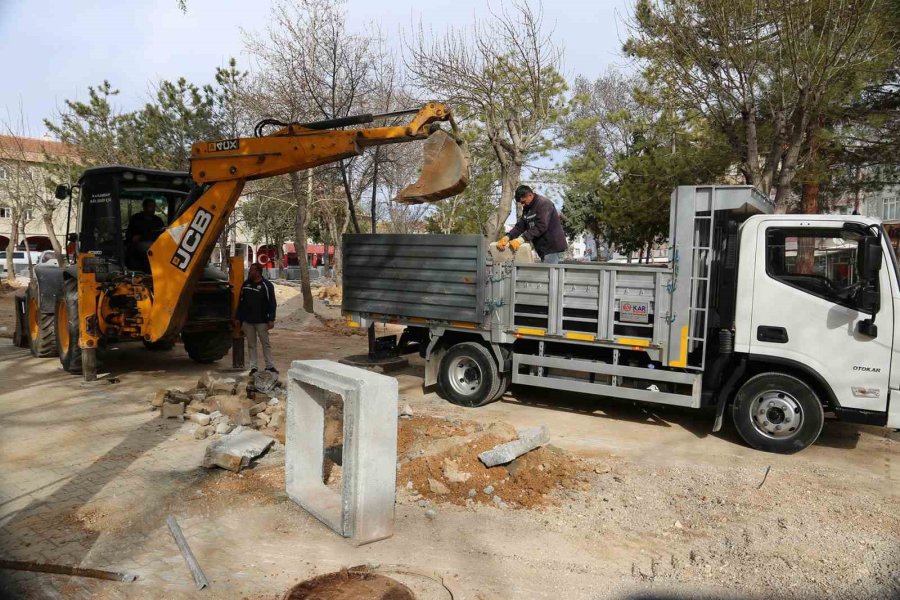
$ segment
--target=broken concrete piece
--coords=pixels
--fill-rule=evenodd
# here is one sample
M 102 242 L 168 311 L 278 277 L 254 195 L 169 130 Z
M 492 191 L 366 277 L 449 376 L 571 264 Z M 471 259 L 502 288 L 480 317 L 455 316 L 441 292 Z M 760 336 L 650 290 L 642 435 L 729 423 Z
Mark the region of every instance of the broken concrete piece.
M 507 465 L 507 470 L 511 477 L 516 478 L 527 468 L 528 464 L 526 458 L 522 457 L 519 457 Z
M 210 426 L 203 426 L 196 429 L 194 433 L 195 439 L 201 440 L 206 438 L 213 433 L 213 428 Z
M 215 433 L 220 434 L 227 434 L 232 431 L 233 427 L 234 426 L 227 422 L 223 422 L 216 425 L 215 429 Z
M 161 418 L 167 418 L 182 417 L 184 414 L 184 404 L 178 403 L 179 404 L 174 404 L 166 402 L 162 405 L 161 410 Z
M 527 452 L 549 443 L 549 429 L 545 426 L 525 429 L 520 432 L 518 439 L 497 446 L 478 455 L 478 457 L 485 466 L 490 467 L 508 463 Z
M 442 471 L 445 479 L 451 483 L 462 483 L 468 481 L 472 474 L 467 472 L 460 471 L 456 461 L 445 459 L 442 466 Z
M 284 411 L 275 411 L 271 416 L 271 418 L 268 424 L 271 428 L 278 429 L 282 428 L 284 421 Z
M 150 401 L 152 406 L 159 408 L 165 403 L 167 394 L 167 390 L 159 390 L 156 394 Z
M 255 404 L 251 401 L 237 396 L 219 394 L 215 396 L 208 397 L 207 402 L 218 411 L 227 416 L 232 420 L 236 420 L 242 409 L 248 409 Z
M 265 452 L 271 447 L 275 440 L 252 429 L 242 429 L 242 430 L 226 436 L 209 444 L 203 460 L 203 467 L 210 468 L 217 466 L 231 471 L 238 472 L 252 460 Z
M 264 412 L 268 406 L 265 402 L 260 402 L 250 407 L 249 412 L 251 416 L 256 416 L 260 413 Z
M 484 494 L 488 495 L 492 495 L 495 489 L 493 485 L 489 485 L 484 488 L 483 489 Z
M 403 408 L 401 409 L 399 417 L 403 418 L 412 418 L 413 414 L 413 412 L 409 404 L 405 404 Z
M 266 393 L 274 389 L 278 382 L 278 374 L 268 371 L 259 371 L 253 375 L 253 387 L 258 391 Z
M 282 404 L 280 399 L 276 397 L 277 398 L 271 398 L 268 400 L 268 404 L 270 407 L 274 407 L 280 405 L 278 404 Z
M 431 478 L 428 479 L 429 487 L 432 492 L 439 495 L 445 495 L 450 493 L 450 489 L 446 485 L 439 481 Z
M 194 413 L 190 415 L 190 419 L 195 422 L 202 426 L 210 425 L 210 418 L 208 414 L 198 413 Z
M 270 416 L 263 412 L 262 413 L 258 413 L 256 416 L 257 420 L 264 426 L 270 422 L 271 418 Z
M 203 401 L 193 400 L 186 406 L 186 414 L 201 413 L 208 414 L 211 412 L 210 405 Z
M 252 424 L 252 419 L 249 408 L 242 408 L 239 412 L 234 419 L 235 423 L 240 426 L 248 426 Z

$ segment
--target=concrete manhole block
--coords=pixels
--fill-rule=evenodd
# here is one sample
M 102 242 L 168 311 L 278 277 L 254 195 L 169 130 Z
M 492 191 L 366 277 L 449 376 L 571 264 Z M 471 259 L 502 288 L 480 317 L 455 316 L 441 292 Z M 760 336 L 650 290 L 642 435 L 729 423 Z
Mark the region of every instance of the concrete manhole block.
M 397 454 L 398 385 L 396 379 L 362 369 L 325 360 L 293 361 L 288 374 L 287 418 L 285 448 L 285 474 L 287 495 L 308 512 L 338 533 L 359 545 L 390 537 L 393 533 Z M 343 435 L 341 493 L 334 491 L 323 482 L 323 466 L 326 458 L 325 427 L 328 397 L 335 393 L 343 400 Z

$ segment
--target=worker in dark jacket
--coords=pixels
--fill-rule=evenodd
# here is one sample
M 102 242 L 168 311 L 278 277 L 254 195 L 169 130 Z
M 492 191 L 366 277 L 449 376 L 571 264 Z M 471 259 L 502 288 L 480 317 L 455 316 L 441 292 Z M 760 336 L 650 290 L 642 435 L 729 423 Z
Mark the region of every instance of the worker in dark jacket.
M 257 372 L 257 336 L 262 347 L 266 370 L 278 374 L 273 362 L 268 331 L 274 327 L 277 306 L 274 287 L 272 283 L 264 278 L 262 274 L 262 266 L 258 263 L 254 263 L 249 267 L 248 278 L 242 286 L 236 316 L 236 325 L 240 327 L 246 337 L 250 356 L 251 375 Z
M 528 185 L 520 185 L 515 192 L 515 201 L 523 205 L 522 217 L 509 233 L 496 243 L 499 250 L 504 250 L 508 244 L 514 252 L 521 244 L 519 237 L 531 243 L 543 262 L 551 264 L 558 263 L 567 249 L 568 245 L 558 212 L 552 202 L 545 197 L 535 194 Z

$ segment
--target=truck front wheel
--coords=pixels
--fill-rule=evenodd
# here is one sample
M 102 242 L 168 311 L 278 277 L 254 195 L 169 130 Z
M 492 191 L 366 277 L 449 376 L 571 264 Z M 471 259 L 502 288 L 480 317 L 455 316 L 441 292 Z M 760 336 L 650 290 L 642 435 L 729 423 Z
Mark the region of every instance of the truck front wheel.
M 763 373 L 750 378 L 738 391 L 732 408 L 735 427 L 746 443 L 756 449 L 770 452 L 788 454 L 797 452 L 814 443 L 820 434 L 824 423 L 824 410 L 815 392 L 803 381 L 793 376 L 781 373 Z
M 26 325 L 28 329 L 28 336 L 30 343 L 30 349 L 33 356 L 39 358 L 56 356 L 56 341 L 54 333 L 54 315 L 50 313 L 43 313 L 40 309 L 40 294 L 36 280 L 34 278 L 26 290 Z
M 451 347 L 444 356 L 439 366 L 438 383 L 443 397 L 453 404 L 466 407 L 477 407 L 485 405 L 497 399 L 501 382 L 496 363 L 488 350 L 483 346 L 475 342 L 463 342 Z
M 82 373 L 82 351 L 79 345 L 80 329 L 79 325 L 78 296 L 77 281 L 70 279 L 64 282 L 62 294 L 57 298 L 56 305 L 55 319 L 57 352 L 63 369 L 70 373 Z
M 219 360 L 227 354 L 232 345 L 232 334 L 230 330 L 215 330 L 209 331 L 182 332 L 181 336 L 185 350 L 192 360 L 202 364 L 207 364 Z

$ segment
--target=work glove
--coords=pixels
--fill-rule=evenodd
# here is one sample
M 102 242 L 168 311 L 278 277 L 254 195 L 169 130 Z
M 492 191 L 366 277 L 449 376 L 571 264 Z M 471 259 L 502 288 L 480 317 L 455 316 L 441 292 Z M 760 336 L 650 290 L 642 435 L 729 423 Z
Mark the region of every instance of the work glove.
M 503 236 L 497 243 L 497 248 L 502 251 L 505 250 L 510 241 L 508 236 Z
M 510 247 L 514 253 L 515 252 L 516 252 L 520 246 L 521 246 L 522 242 L 521 240 L 517 238 L 510 241 Z

